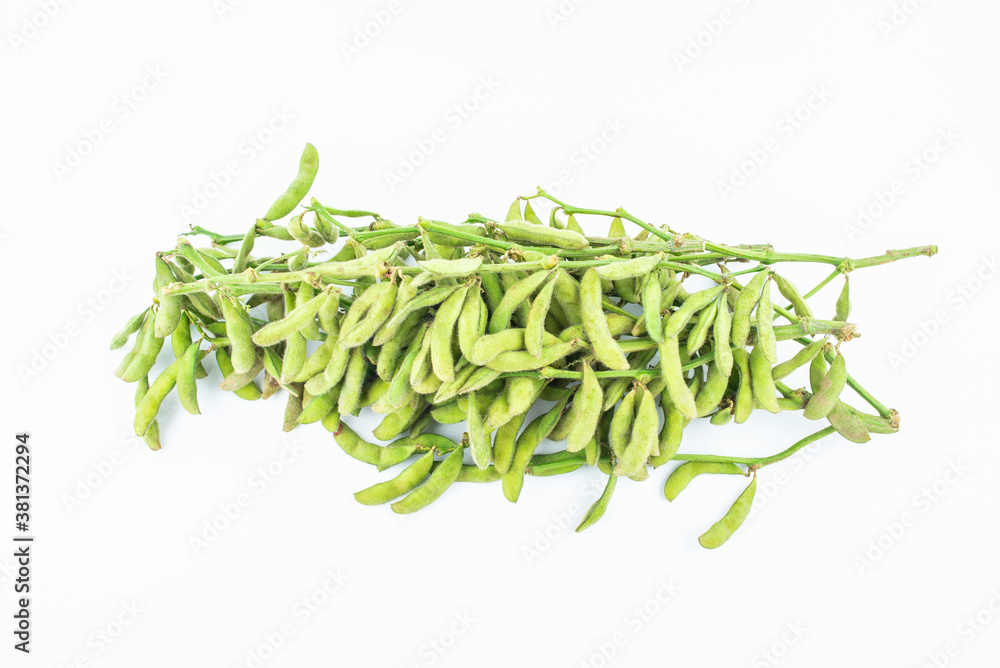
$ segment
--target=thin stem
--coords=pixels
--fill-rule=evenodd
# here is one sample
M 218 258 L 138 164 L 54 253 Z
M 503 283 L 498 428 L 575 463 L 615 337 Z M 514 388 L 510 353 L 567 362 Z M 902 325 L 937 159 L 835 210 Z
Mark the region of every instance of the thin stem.
M 809 299 L 817 293 L 831 281 L 843 272 L 842 268 L 838 266 L 824 279 L 817 285 L 804 295 L 802 299 Z
M 828 426 L 801 439 L 785 450 L 769 457 L 752 458 L 734 457 L 711 455 L 685 454 L 679 453 L 674 456 L 671 461 L 694 461 L 717 462 L 730 462 L 756 468 L 760 468 L 786 459 L 808 445 L 836 432 L 834 426 Z

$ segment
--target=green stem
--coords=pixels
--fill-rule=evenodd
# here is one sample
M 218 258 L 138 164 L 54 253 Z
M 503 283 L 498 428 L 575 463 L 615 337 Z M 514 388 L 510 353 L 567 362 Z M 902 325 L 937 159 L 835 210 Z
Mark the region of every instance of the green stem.
M 824 279 L 817 285 L 803 296 L 803 299 L 809 299 L 817 293 L 831 281 L 843 272 L 842 268 L 838 266 Z
M 671 461 L 729 462 L 756 468 L 760 468 L 786 459 L 808 445 L 836 432 L 834 426 L 828 426 L 801 439 L 782 452 L 766 457 L 752 458 L 734 457 L 711 455 L 685 454 L 679 453 L 674 456 Z

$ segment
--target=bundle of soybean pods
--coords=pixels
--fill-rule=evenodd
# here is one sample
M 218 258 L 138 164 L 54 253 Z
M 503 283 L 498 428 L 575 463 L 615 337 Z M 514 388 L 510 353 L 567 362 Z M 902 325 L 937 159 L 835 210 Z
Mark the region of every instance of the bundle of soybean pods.
M 503 222 L 474 213 L 458 225 L 420 218 L 415 225 L 397 225 L 373 212 L 328 208 L 314 198 L 304 203 L 319 166 L 316 149 L 307 143 L 295 181 L 245 234 L 226 236 L 196 226 L 171 250 L 157 253 L 153 305 L 132 318 L 111 343 L 114 350 L 137 338 L 115 373 L 137 384 L 135 430 L 155 450 L 160 448 L 156 413 L 172 389 L 187 412 L 199 414 L 197 381 L 208 374 L 203 363 L 210 354 L 224 376 L 218 387 L 246 400 L 266 399 L 283 388 L 287 393 L 284 430 L 319 421 L 348 455 L 382 469 L 409 463 L 397 476 L 354 494 L 361 504 L 390 504 L 395 513 L 411 513 L 433 503 L 453 482 L 500 482 L 506 499 L 517 501 L 526 475 L 550 476 L 594 465 L 609 476 L 605 489 L 576 530 L 587 528 L 602 517 L 620 477 L 644 481 L 652 468 L 679 461 L 665 483 L 665 497 L 671 501 L 699 474 L 732 474 L 751 478 L 728 512 L 699 539 L 707 549 L 722 545 L 747 516 L 755 491 L 757 471 L 834 432 L 857 444 L 899 430 L 899 415 L 875 399 L 848 373 L 841 345 L 860 334 L 850 317 L 849 274 L 854 270 L 936 252 L 935 246 L 904 249 L 865 259 L 782 253 L 769 246 L 725 245 L 644 222 L 624 210 L 587 209 L 568 205 L 544 191 L 515 199 Z M 679 453 L 685 425 L 701 417 L 716 425 L 746 422 L 755 411 L 796 412 L 825 425 L 777 454 L 757 458 Z M 774 267 L 784 262 L 827 264 L 832 272 L 805 295 Z M 839 276 L 844 282 L 831 319 L 816 318 L 807 300 Z M 386 446 L 366 441 L 342 419 L 364 408 L 385 416 L 372 434 Z M 611 222 L 607 237 L 586 236 L 576 216 L 602 217 Z M 265 256 L 254 252 L 261 237 L 290 243 L 287 254 Z M 175 359 L 149 383 L 147 379 L 168 336 Z M 435 432 L 436 425 L 465 422 L 465 433 L 459 444 Z M 782 381 L 800 367 L 808 367 L 809 388 L 793 388 Z M 875 412 L 865 412 L 842 401 L 847 386 Z M 566 443 L 561 452 L 535 454 L 544 439 Z M 789 359 L 778 359 L 779 341 L 801 345 Z M 688 291 L 690 276 L 710 279 L 712 287 Z M 196 249 L 189 235 L 204 235 L 212 244 Z M 548 409 L 529 421 L 525 418 L 538 401 Z M 546 223 L 535 212 L 541 202 L 551 206 Z M 627 235 L 625 221 L 640 228 L 635 236 Z M 787 304 L 773 302 L 772 284 Z

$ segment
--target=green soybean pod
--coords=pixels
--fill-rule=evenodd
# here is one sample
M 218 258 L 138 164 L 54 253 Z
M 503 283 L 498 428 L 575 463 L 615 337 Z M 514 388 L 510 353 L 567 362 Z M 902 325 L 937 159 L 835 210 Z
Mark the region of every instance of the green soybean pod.
M 492 453 L 490 441 L 486 433 L 482 415 L 479 412 L 474 391 L 469 396 L 468 425 L 468 433 L 474 464 L 482 470 L 489 466 Z
M 751 313 L 759 300 L 764 284 L 768 278 L 769 270 L 764 270 L 757 273 L 737 295 L 733 315 L 731 335 L 731 341 L 734 346 L 741 347 L 745 346 L 751 329 Z
M 326 393 L 321 395 L 315 396 L 307 403 L 303 406 L 302 410 L 297 419 L 300 424 L 311 424 L 322 420 L 336 410 L 340 392 L 340 385 L 337 385 Z
M 401 407 L 412 389 L 410 378 L 416 359 L 420 353 L 429 324 L 425 324 L 417 329 L 414 336 L 410 342 L 401 364 L 390 382 L 389 395 L 389 401 L 393 406 Z
M 846 384 L 847 374 L 845 357 L 838 352 L 818 388 L 805 406 L 803 416 L 811 420 L 823 419 L 832 411 Z
M 845 322 L 849 318 L 851 311 L 850 290 L 849 277 L 846 273 L 844 277 L 845 281 L 842 290 L 836 301 L 834 321 Z
M 121 375 L 122 380 L 129 382 L 135 382 L 149 374 L 164 344 L 164 339 L 155 336 L 154 329 L 155 318 L 151 315 L 144 323 L 137 335 L 136 344 L 136 353 Z
M 409 429 L 420 419 L 426 406 L 426 402 L 422 396 L 414 396 L 412 400 L 398 410 L 388 414 L 372 432 L 374 436 L 380 440 L 389 440 Z
M 754 477 L 747 488 L 743 491 L 724 516 L 704 533 L 699 539 L 699 543 L 706 549 L 714 549 L 723 545 L 742 524 L 750 512 L 756 488 L 756 477 Z
M 299 420 L 303 407 L 303 392 L 295 393 L 289 392 L 283 417 L 283 432 L 290 432 L 299 426 Z
M 445 259 L 436 259 L 422 260 L 417 262 L 418 266 L 431 273 L 437 276 L 448 277 L 463 277 L 475 273 L 483 263 L 483 257 L 468 257 L 453 260 Z M 429 244 L 433 247 L 433 243 Z
M 277 321 L 268 323 L 255 332 L 252 337 L 254 343 L 260 346 L 272 346 L 285 340 L 293 334 L 298 333 L 308 325 L 314 322 L 314 318 L 326 300 L 328 295 L 325 293 L 321 293 L 298 305 L 283 318 Z
M 617 481 L 618 475 L 610 475 L 602 494 L 588 510 L 575 531 L 579 533 L 593 525 L 603 517 L 611 500 Z
M 499 275 L 493 272 L 480 273 L 480 278 L 482 282 L 483 295 L 489 312 L 494 312 L 502 301 L 504 294 L 504 290 L 502 282 Z
M 755 403 L 752 388 L 749 355 L 744 348 L 737 348 L 733 350 L 734 362 L 740 372 L 740 378 L 734 408 L 734 418 L 736 423 L 740 424 L 746 421 L 754 411 Z
M 400 310 L 394 314 L 385 322 L 384 329 L 389 332 L 388 337 L 395 336 L 398 330 L 408 315 L 412 312 L 428 308 L 439 304 L 458 289 L 459 285 L 443 285 L 431 289 L 413 298 Z
M 342 292 L 341 288 L 329 287 L 325 291 L 325 297 L 320 306 L 317 314 L 320 328 L 329 335 L 332 334 L 339 337 L 339 322 L 338 318 L 340 299 Z
M 587 337 L 593 348 L 593 352 L 596 358 L 609 369 L 620 370 L 630 370 L 630 365 L 618 343 L 611 335 L 603 310 L 600 277 L 594 268 L 589 268 L 585 273 L 581 282 L 580 293 L 580 304 L 584 327 Z
M 244 236 L 239 250 L 234 260 L 232 273 L 240 273 L 246 269 L 248 258 L 253 249 L 258 228 L 255 222 Z
M 492 312 L 487 331 L 492 334 L 499 332 L 508 328 L 515 309 L 527 301 L 534 292 L 548 277 L 549 273 L 543 270 L 539 270 L 516 282 L 507 290 L 497 308 Z
M 480 329 L 480 324 L 483 320 L 485 308 L 480 289 L 476 283 L 468 288 L 458 319 L 457 326 L 459 347 L 462 353 L 466 358 L 471 360 L 473 346 L 481 334 Z
M 461 386 L 458 392 L 460 394 L 464 394 L 481 389 L 498 379 L 502 372 L 486 367 L 478 367 Z
M 811 362 L 822 350 L 825 344 L 825 340 L 818 340 L 802 348 L 790 359 L 775 366 L 772 370 L 772 378 L 776 381 L 781 380 L 789 375 L 794 371 L 804 365 Z
M 719 296 L 719 302 L 716 315 L 713 334 L 715 361 L 725 376 L 730 376 L 733 368 L 733 355 L 730 343 L 732 322 L 732 315 L 729 308 L 726 292 Z
M 441 462 L 435 466 L 423 484 L 409 492 L 405 497 L 391 505 L 392 510 L 399 514 L 408 514 L 422 509 L 429 505 L 439 498 L 456 479 L 462 470 L 464 448 L 456 448 Z
M 797 288 L 792 282 L 776 273 L 774 273 L 773 278 L 778 288 L 780 294 L 788 300 L 795 314 L 803 318 L 809 318 L 813 317 L 812 311 Z
M 176 378 L 177 390 L 181 405 L 191 414 L 200 414 L 200 409 L 197 400 L 196 373 L 198 363 L 201 357 L 200 342 L 191 343 L 181 359 Z
M 524 222 L 536 225 L 543 225 L 542 222 L 534 211 L 530 204 L 530 200 L 525 200 Z
M 655 270 L 647 276 L 643 286 L 642 302 L 644 310 L 644 318 L 636 322 L 645 322 L 646 331 L 651 339 L 657 343 L 662 343 L 664 338 L 662 323 L 662 291 L 659 284 L 660 271 Z
M 529 353 L 540 358 L 545 332 L 545 321 L 550 309 L 556 276 L 552 275 L 549 280 L 545 283 L 532 303 L 525 327 L 525 347 Z
M 652 273 L 659 262 L 663 261 L 664 257 L 662 251 L 654 254 L 641 256 L 627 260 L 610 262 L 595 268 L 596 272 L 602 278 L 614 281 L 646 276 Z
M 615 239 L 627 236 L 627 234 L 621 217 L 615 216 L 610 224 L 609 229 L 608 237 Z
M 727 424 L 732 420 L 733 412 L 730 407 L 723 407 L 711 416 L 710 423 L 714 426 L 723 426 Z
M 853 416 L 858 418 L 868 431 L 879 434 L 891 434 L 898 433 L 900 426 L 898 412 L 892 411 L 892 417 L 884 417 L 865 413 L 847 404 L 843 404 L 847 412 Z
M 568 394 L 549 411 L 537 417 L 528 425 L 517 439 L 513 459 L 509 468 L 502 478 L 502 486 L 505 497 L 508 501 L 516 502 L 523 486 L 524 476 L 536 448 L 547 436 L 558 421 L 568 400 Z
M 824 341 L 824 345 L 822 348 L 821 353 L 817 355 L 812 359 L 809 370 L 810 386 L 814 393 L 818 391 L 827 373 L 827 365 L 824 354 L 828 348 L 829 344 Z
M 493 439 L 493 465 L 500 474 L 506 474 L 511 465 L 516 447 L 516 440 L 527 414 L 522 413 L 513 417 L 508 421 L 498 427 Z
M 622 302 L 631 303 L 640 303 L 639 285 L 637 284 L 638 278 L 628 278 L 626 279 L 612 281 L 614 291 L 619 297 Z
M 728 378 L 719 367 L 717 363 L 713 362 L 710 366 L 707 380 L 700 390 L 696 400 L 697 417 L 702 417 L 706 416 L 714 410 L 722 400 L 728 387 Z
M 189 240 L 185 238 L 180 238 L 177 244 L 178 252 L 192 264 L 200 270 L 205 277 L 214 277 L 226 275 L 228 273 L 218 260 L 201 252 L 204 249 L 195 249 Z
M 536 357 L 525 351 L 514 351 L 501 353 L 487 363 L 488 368 L 503 372 L 516 372 L 536 370 L 551 365 L 576 351 L 579 347 L 579 342 L 576 340 L 543 347 L 540 357 Z
M 497 224 L 497 228 L 501 230 L 509 240 L 540 246 L 554 246 L 558 248 L 570 250 L 580 250 L 590 246 L 589 242 L 583 235 L 571 230 L 562 230 L 538 224 L 522 221 L 513 221 Z
M 777 363 L 776 341 L 773 322 L 774 317 L 773 304 L 771 300 L 770 282 L 765 282 L 756 310 L 756 326 L 757 332 L 756 347 L 760 348 L 766 359 L 772 364 Z
M 697 417 L 697 411 L 695 399 L 685 380 L 680 357 L 679 345 L 677 337 L 667 337 L 659 346 L 660 364 L 664 380 L 671 400 L 679 412 L 685 417 L 691 419 Z
M 226 391 L 235 391 L 247 385 L 252 382 L 264 367 L 264 356 L 262 352 L 258 352 L 254 364 L 251 369 L 244 373 L 234 372 L 226 376 L 219 384 L 219 388 Z
M 671 314 L 664 327 L 664 338 L 676 337 L 695 314 L 713 302 L 724 289 L 725 285 L 720 285 L 691 294 L 685 301 L 677 311 Z
M 615 457 L 620 458 L 628 444 L 634 421 L 636 391 L 633 387 L 623 398 L 617 410 L 614 411 L 610 424 L 608 436 L 608 442 Z
M 396 299 L 391 313 L 385 324 L 378 330 L 372 340 L 373 344 L 379 346 L 383 345 L 395 337 L 398 331 L 414 312 L 408 309 L 408 305 L 417 295 L 419 291 L 419 286 L 415 286 L 413 278 L 409 276 L 403 276 L 401 282 L 397 288 Z M 395 320 L 396 316 L 406 308 L 407 312 L 400 319 Z M 394 329 L 390 331 L 388 327 L 390 322 L 394 322 Z
M 719 299 L 724 295 L 720 295 L 701 311 L 695 325 L 688 334 L 686 351 L 689 357 L 695 357 L 707 340 L 709 332 L 717 316 L 719 305 Z
M 370 340 L 390 316 L 396 299 L 397 287 L 393 281 L 384 281 L 369 288 L 356 299 L 342 325 L 339 340 L 340 345 L 349 348 L 359 346 Z M 352 312 L 359 307 L 362 315 L 355 315 L 357 324 L 349 328 L 346 323 Z
M 153 419 L 150 423 L 142 437 L 151 450 L 156 451 L 161 449 L 158 420 Z M 135 398 L 135 407 L 138 407 L 141 401 L 149 389 L 148 377 L 144 377 L 137 382 Z
M 124 327 L 113 336 L 110 346 L 111 351 L 123 347 L 131 336 L 139 330 L 150 311 L 148 307 L 147 309 L 135 315 L 127 321 Z
M 861 444 L 868 442 L 871 438 L 868 427 L 859 416 L 850 412 L 847 405 L 842 402 L 838 401 L 827 416 L 828 420 L 841 436 L 851 442 Z
M 307 281 L 302 281 L 298 285 L 294 293 L 288 295 L 293 298 L 286 303 L 286 312 L 291 312 L 300 305 L 304 305 L 315 297 L 316 292 L 313 286 Z M 314 318 L 310 318 L 299 331 L 309 340 L 320 340 L 319 326 Z
M 577 452 L 585 448 L 594 437 L 602 413 L 603 395 L 603 390 L 595 373 L 587 362 L 583 364 L 581 385 L 574 398 L 574 405 L 579 407 L 568 434 L 567 451 L 572 452 Z
M 216 362 L 224 378 L 234 373 L 234 368 L 229 354 L 225 348 L 220 347 L 215 349 L 216 357 Z M 245 400 L 256 400 L 261 398 L 262 394 L 260 390 L 255 383 L 251 382 L 246 385 L 238 389 L 233 392 L 236 396 Z
M 181 319 L 177 327 L 171 335 L 171 346 L 173 350 L 175 358 L 181 358 L 185 353 L 192 342 L 190 319 L 186 313 L 182 313 Z M 203 365 L 200 361 L 195 364 L 195 370 L 196 378 L 203 378 L 207 376 L 207 372 Z M 203 358 L 205 354 L 202 354 L 199 359 Z
M 352 348 L 350 353 L 349 360 L 344 374 L 338 402 L 338 412 L 342 415 L 353 414 L 359 409 L 362 389 L 366 373 L 366 363 L 362 350 L 358 348 Z
M 381 446 L 368 442 L 363 439 L 347 425 L 341 421 L 339 431 L 334 433 L 334 438 L 338 445 L 350 456 L 360 461 L 371 465 L 387 467 L 396 465 L 406 460 L 416 449 L 416 445 L 406 439 L 402 439 L 387 446 Z
M 365 505 L 379 505 L 390 502 L 408 493 L 420 485 L 427 477 L 431 470 L 434 463 L 434 453 L 429 451 L 416 460 L 393 479 L 379 483 L 355 493 L 354 496 L 357 501 Z
M 299 332 L 295 332 L 286 339 L 284 354 L 282 360 L 281 374 L 280 379 L 281 383 L 286 385 L 294 382 L 302 371 L 306 361 L 307 355 L 307 342 L 304 336 Z
M 525 344 L 524 340 L 525 330 L 521 328 L 509 328 L 495 334 L 487 334 L 480 337 L 473 343 L 471 354 L 468 358 L 472 363 L 481 366 L 486 364 L 502 352 L 525 350 Z
M 736 463 L 726 462 L 714 462 L 690 461 L 682 464 L 669 475 L 665 483 L 664 494 L 667 500 L 672 502 L 688 485 L 697 475 L 711 474 L 745 475 L 743 470 Z
M 312 185 L 318 171 L 319 163 L 318 151 L 311 143 L 307 143 L 300 157 L 298 173 L 285 192 L 276 199 L 262 220 L 270 221 L 279 220 L 293 211 L 307 194 Z
M 507 394 L 509 407 L 512 414 L 526 413 L 535 403 L 546 383 L 545 379 L 538 379 L 526 377 L 516 377 L 507 379 Z
M 398 369 L 414 330 L 420 322 L 421 316 L 420 312 L 414 312 L 407 317 L 396 336 L 386 342 L 380 347 L 376 364 L 377 375 L 383 380 L 390 382 Z
M 153 382 L 137 406 L 133 429 L 138 437 L 144 435 L 152 422 L 155 418 L 161 404 L 170 391 L 174 388 L 180 366 L 182 360 L 175 360 L 162 371 Z
M 241 303 L 237 300 L 227 295 L 220 295 L 220 302 L 225 320 L 227 336 L 230 342 L 232 364 L 235 371 L 239 373 L 245 373 L 253 367 L 256 357 L 255 347 L 252 337 L 254 329 L 249 315 Z
M 683 430 L 689 422 L 675 407 L 668 394 L 665 390 L 661 395 L 661 400 L 664 416 L 664 424 L 659 436 L 658 448 L 659 453 L 652 458 L 651 463 L 654 468 L 658 467 L 671 460 L 678 450 L 682 440 Z
M 624 475 L 634 480 L 640 481 L 648 478 L 646 464 L 657 443 L 659 428 L 658 415 L 654 397 L 645 387 L 639 385 L 637 391 L 640 395 L 637 399 L 638 403 L 628 443 L 618 460 L 615 470 L 615 475 Z
M 455 363 L 452 351 L 452 347 L 456 325 L 470 286 L 464 286 L 450 295 L 439 307 L 431 326 L 430 333 L 430 353 L 431 363 L 434 374 L 444 382 L 453 381 L 455 377 Z
M 754 398 L 760 406 L 772 413 L 780 413 L 776 397 L 776 389 L 772 374 L 770 363 L 759 346 L 754 346 L 749 357 L 751 385 Z

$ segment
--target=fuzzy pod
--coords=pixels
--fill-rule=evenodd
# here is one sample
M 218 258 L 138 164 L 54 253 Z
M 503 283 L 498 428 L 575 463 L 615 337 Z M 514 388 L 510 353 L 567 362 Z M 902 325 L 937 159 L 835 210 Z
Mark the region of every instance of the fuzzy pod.
M 771 365 L 760 346 L 754 346 L 749 357 L 751 384 L 754 398 L 760 406 L 772 413 L 780 413 L 776 397 L 776 389 L 772 374 Z
M 600 278 L 595 269 L 590 268 L 585 273 L 581 282 L 580 295 L 580 303 L 584 329 L 593 349 L 593 353 L 600 362 L 610 369 L 621 370 L 629 370 L 630 366 L 617 341 L 612 337 L 603 310 L 600 283 Z
M 307 142 L 300 157 L 298 173 L 286 190 L 276 199 L 262 218 L 267 221 L 279 220 L 293 211 L 307 194 L 313 183 L 318 172 L 319 162 L 318 150 L 311 144 Z
M 724 544 L 743 523 L 749 514 L 755 493 L 757 480 L 755 475 L 748 487 L 740 495 L 723 517 L 699 537 L 699 542 L 705 549 L 715 549 Z
M 564 249 L 573 250 L 579 250 L 589 247 L 589 242 L 583 235 L 571 230 L 561 230 L 539 224 L 523 221 L 512 221 L 498 224 L 497 228 L 501 230 L 507 238 L 511 241 L 540 246 L 553 246 Z
M 694 315 L 713 302 L 725 288 L 722 284 L 692 294 L 684 301 L 679 309 L 671 315 L 664 326 L 664 338 L 677 337 Z
M 674 337 L 667 337 L 659 347 L 660 364 L 667 391 L 674 405 L 681 414 L 690 419 L 697 417 L 697 409 L 695 399 L 685 380 L 681 362 L 678 339 Z
M 731 334 L 731 341 L 734 346 L 745 347 L 751 328 L 751 313 L 759 300 L 763 287 L 769 276 L 769 270 L 764 270 L 757 273 L 738 294 L 735 301 Z
M 768 280 L 763 287 L 756 311 L 756 347 L 760 348 L 765 358 L 772 364 L 777 363 L 776 341 L 773 322 L 774 314 L 771 296 L 770 283 Z
M 430 328 L 430 356 L 433 370 L 436 376 L 444 382 L 453 381 L 455 377 L 455 362 L 452 351 L 456 325 L 469 290 L 469 286 L 464 286 L 450 295 L 440 306 Z
M 404 498 L 392 504 L 391 509 L 398 514 L 408 514 L 422 509 L 429 505 L 439 498 L 456 479 L 461 471 L 463 462 L 463 448 L 456 448 L 441 462 L 435 466 L 423 484 L 409 492 Z
M 293 334 L 298 333 L 312 323 L 315 317 L 325 302 L 328 296 L 326 293 L 322 293 L 297 306 L 283 318 L 277 321 L 268 323 L 255 332 L 252 337 L 254 343 L 260 346 L 273 346 L 285 340 Z
M 579 407 L 574 421 L 567 436 L 567 451 L 572 452 L 577 452 L 585 448 L 595 435 L 598 423 L 602 414 L 603 390 L 595 373 L 588 363 L 584 363 L 582 373 L 582 379 L 580 387 L 574 397 L 574 405 Z
M 532 273 L 512 285 L 506 290 L 500 303 L 492 313 L 487 330 L 491 335 L 509 328 L 511 318 L 515 310 L 529 300 L 532 294 L 549 276 L 548 272 L 541 270 Z
M 626 260 L 609 262 L 595 268 L 600 277 L 608 280 L 617 281 L 650 275 L 655 269 L 659 262 L 663 261 L 664 257 L 662 251 L 654 254 L 641 256 Z
M 745 475 L 744 471 L 737 464 L 729 462 L 714 462 L 690 461 L 682 464 L 672 472 L 665 482 L 664 493 L 667 500 L 672 502 L 690 483 L 698 475 L 709 474 Z

